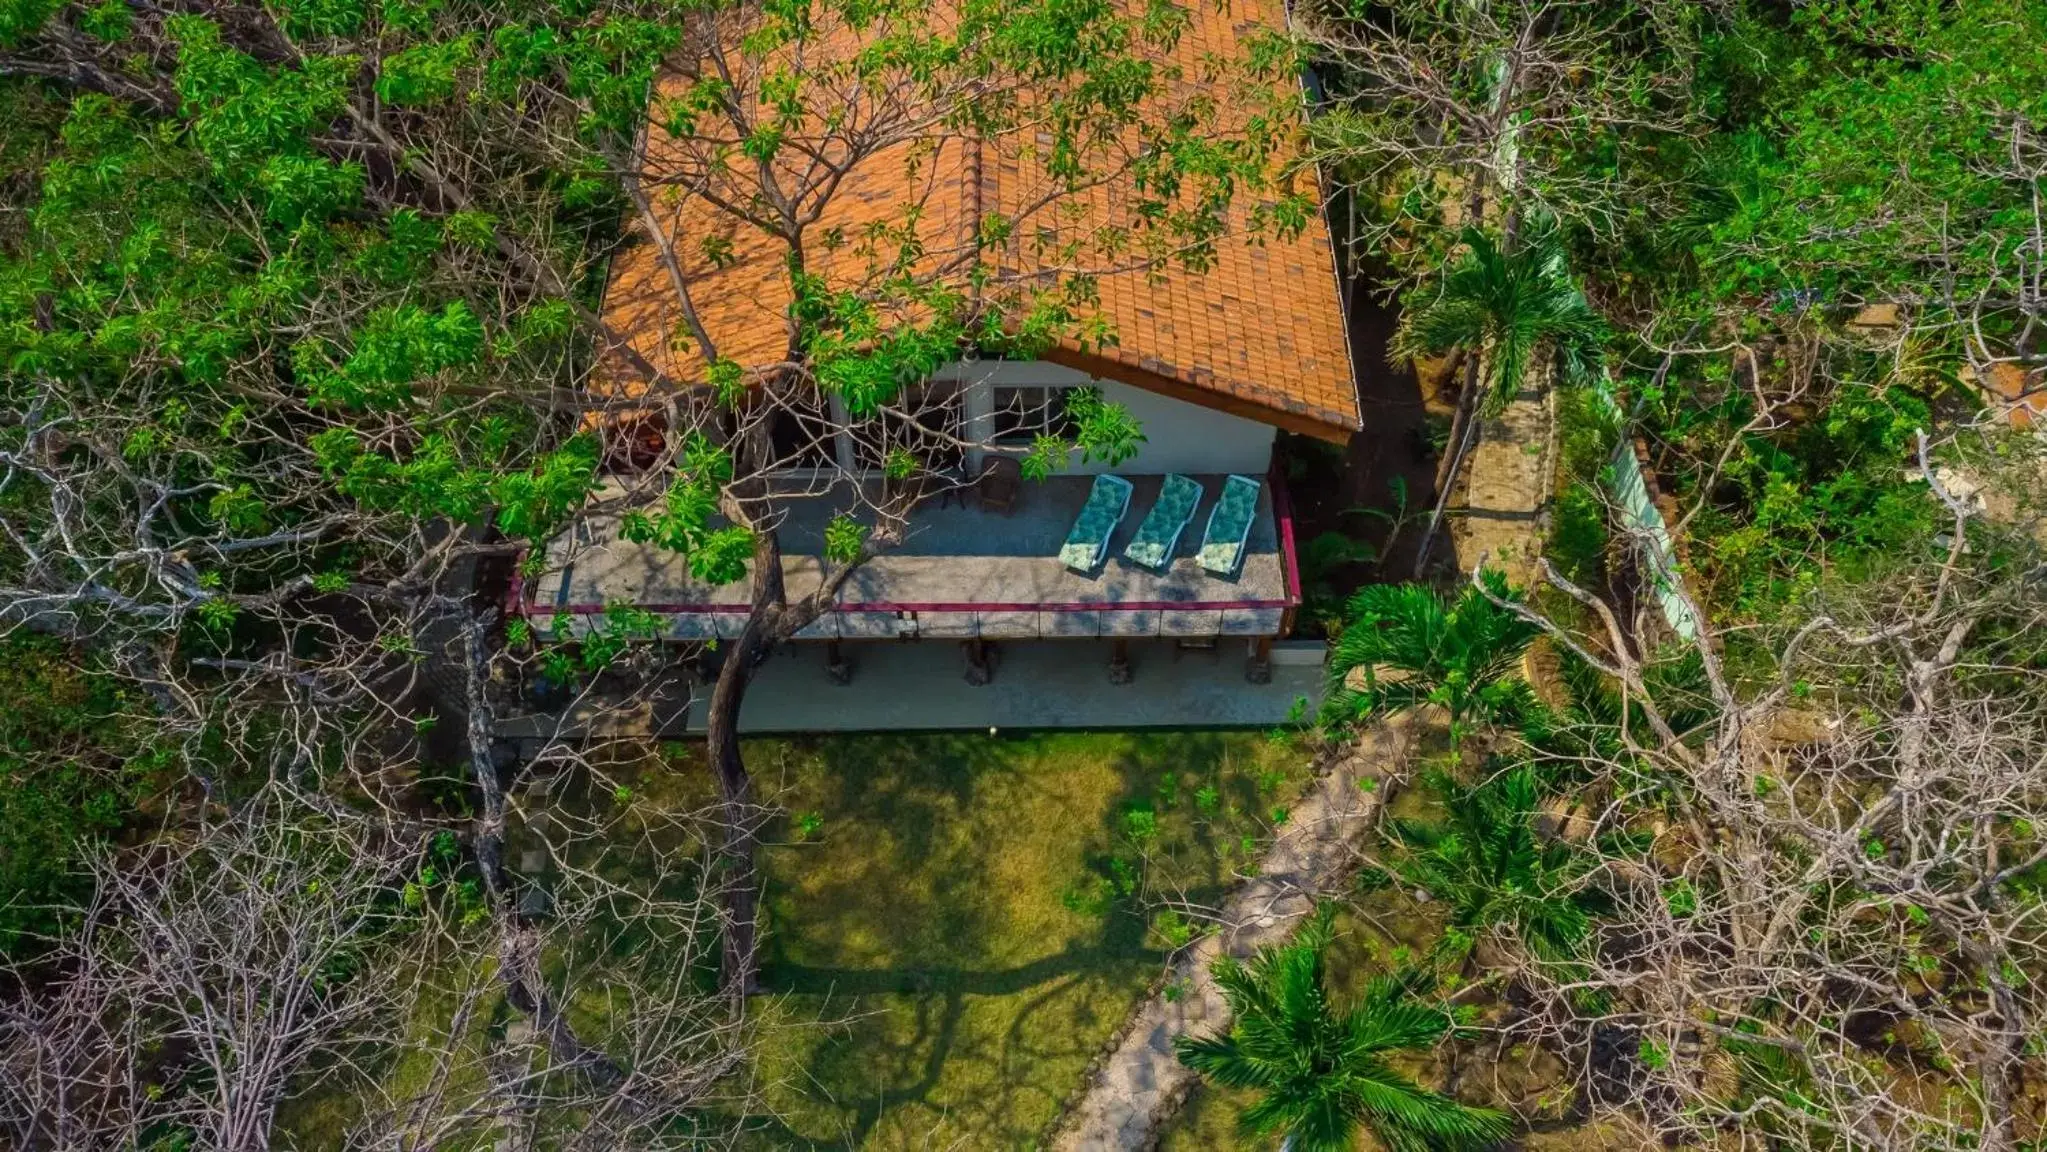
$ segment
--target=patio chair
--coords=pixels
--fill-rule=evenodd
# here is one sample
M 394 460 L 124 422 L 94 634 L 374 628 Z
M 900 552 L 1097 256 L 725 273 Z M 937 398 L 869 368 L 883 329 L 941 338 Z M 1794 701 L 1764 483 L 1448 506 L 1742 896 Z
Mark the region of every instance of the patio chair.
M 1003 455 L 991 455 L 985 460 L 975 486 L 977 501 L 983 510 L 998 511 L 1006 515 L 1010 514 L 1021 489 L 1021 476 L 1020 465 L 1014 458 Z
M 1209 518 L 1197 559 L 1202 568 L 1217 576 L 1233 578 L 1241 568 L 1251 527 L 1254 522 L 1262 483 L 1246 476 L 1232 474 L 1226 478 L 1220 497 Z
M 1091 574 L 1099 568 L 1106 557 L 1109 541 L 1127 509 L 1132 490 L 1130 482 L 1118 476 L 1100 473 L 1095 478 L 1084 506 L 1060 550 L 1059 559 L 1067 566 L 1084 574 Z
M 1171 561 L 1181 535 L 1193 516 L 1202 494 L 1200 483 L 1182 475 L 1170 474 L 1164 477 L 1159 496 L 1122 553 L 1128 560 L 1154 571 L 1160 571 Z

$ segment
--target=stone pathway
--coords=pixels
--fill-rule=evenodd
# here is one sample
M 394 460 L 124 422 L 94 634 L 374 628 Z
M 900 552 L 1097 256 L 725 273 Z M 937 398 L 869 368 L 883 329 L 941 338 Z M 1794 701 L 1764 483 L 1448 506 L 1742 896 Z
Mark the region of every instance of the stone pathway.
M 1525 586 L 1533 582 L 1543 534 L 1543 519 L 1553 490 L 1553 389 L 1545 386 L 1518 394 L 1496 418 L 1483 422 L 1458 484 L 1462 490 L 1449 511 L 1450 531 L 1459 568 L 1467 573 L 1484 555 L 1489 565 L 1503 569 L 1513 583 Z
M 1122 1152 L 1154 1146 L 1160 1126 L 1180 1104 L 1197 1079 L 1173 1052 L 1176 1037 L 1205 1034 L 1227 1027 L 1230 1012 L 1208 969 L 1221 954 L 1245 958 L 1259 947 L 1284 941 L 1322 896 L 1337 891 L 1359 864 L 1358 841 L 1376 819 L 1405 764 L 1415 729 L 1411 718 L 1403 716 L 1373 726 L 1347 754 L 1335 759 L 1293 811 L 1261 865 L 1260 874 L 1236 891 L 1224 910 L 1224 928 L 1199 942 L 1174 965 L 1168 985 L 1182 990 L 1172 1001 L 1159 993 L 1139 1007 L 1114 1048 L 1094 1069 L 1084 1094 L 1056 1131 L 1053 1146 L 1066 1152 Z M 1359 785 L 1368 779 L 1374 782 L 1369 792 Z

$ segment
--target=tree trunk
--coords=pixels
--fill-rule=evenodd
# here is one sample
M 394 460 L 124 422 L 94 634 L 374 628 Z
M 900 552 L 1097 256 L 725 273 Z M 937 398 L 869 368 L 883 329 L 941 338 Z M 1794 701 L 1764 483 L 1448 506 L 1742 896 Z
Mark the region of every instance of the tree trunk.
M 722 982 L 727 993 L 737 998 L 758 991 L 757 925 L 760 890 L 757 855 L 759 826 L 764 814 L 756 808 L 739 740 L 738 719 L 746 690 L 761 659 L 770 646 L 760 611 L 755 611 L 721 667 L 708 704 L 706 732 L 707 756 L 719 786 L 724 827 L 720 878 L 727 921 L 724 935 Z
M 724 835 L 720 874 L 726 918 L 721 981 L 726 993 L 736 998 L 758 992 L 759 831 L 766 814 L 755 802 L 739 739 L 738 724 L 744 697 L 758 667 L 775 646 L 804 624 L 788 611 L 777 534 L 767 531 L 756 534 L 752 574 L 752 595 L 747 624 L 725 657 L 708 703 L 706 725 L 706 754 L 720 790 Z
M 726 921 L 721 982 L 725 993 L 736 998 L 758 992 L 758 919 L 761 891 L 758 867 L 759 832 L 769 813 L 755 801 L 741 748 L 738 725 L 744 697 L 759 667 L 778 645 L 788 641 L 832 605 L 847 576 L 870 556 L 881 535 L 871 536 L 860 557 L 839 570 L 792 605 L 784 585 L 779 540 L 773 530 L 756 532 L 752 567 L 750 612 L 740 637 L 733 641 L 713 687 L 706 716 L 706 746 L 708 761 L 720 788 L 724 838 L 720 863 Z
M 1414 575 L 1418 579 L 1424 575 L 1434 539 L 1439 531 L 1465 455 L 1474 441 L 1478 426 L 1479 356 L 1475 350 L 1467 353 L 1462 365 L 1464 378 L 1452 424 L 1450 445 L 1451 453 L 1442 469 L 1438 495 L 1431 517 L 1417 548 Z

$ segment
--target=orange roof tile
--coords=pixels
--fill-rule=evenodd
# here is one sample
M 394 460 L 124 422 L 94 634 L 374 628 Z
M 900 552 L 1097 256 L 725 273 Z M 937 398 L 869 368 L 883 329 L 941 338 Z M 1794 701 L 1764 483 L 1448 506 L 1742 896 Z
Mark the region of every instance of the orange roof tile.
M 906 238 L 916 243 L 906 266 L 918 276 L 959 281 L 978 258 L 995 267 L 1004 279 L 1025 283 L 1058 270 L 1055 246 L 1074 243 L 1093 255 L 1094 311 L 1114 334 L 1106 346 L 1064 341 L 1044 357 L 1091 373 L 1326 437 L 1340 438 L 1361 424 L 1331 241 L 1319 211 L 1292 238 L 1254 232 L 1252 199 L 1240 193 L 1229 210 L 1229 228 L 1204 269 L 1189 269 L 1154 247 L 1163 232 L 1144 232 L 1128 203 L 1139 194 L 1128 171 L 1078 193 L 1061 194 L 1043 169 L 1036 132 L 978 141 L 937 123 L 854 160 L 807 230 L 806 266 L 836 288 L 874 283 L 876 262 Z M 739 151 L 672 136 L 661 126 L 663 103 L 691 82 L 677 72 L 660 80 L 643 157 L 654 224 L 670 236 L 677 267 L 669 268 L 659 245 L 641 241 L 615 259 L 603 311 L 607 324 L 673 381 L 700 383 L 705 369 L 675 285 L 678 273 L 717 356 L 756 371 L 791 358 L 786 243 L 740 215 L 775 210 L 759 202 L 759 173 Z M 1198 97 L 1215 60 L 1243 61 L 1248 40 L 1281 19 L 1276 0 L 1233 0 L 1221 12 L 1208 0 L 1192 0 L 1183 34 L 1156 62 L 1179 71 L 1170 88 Z M 991 213 L 1022 222 L 999 252 L 975 249 L 979 221 Z M 804 187 L 804 148 L 784 146 L 775 159 L 787 186 Z M 1232 119 L 1243 120 L 1227 93 L 1217 92 L 1217 120 Z M 843 149 L 844 128 L 803 143 Z M 1102 264 L 1104 237 L 1129 250 Z M 850 34 L 805 47 L 818 54 Z

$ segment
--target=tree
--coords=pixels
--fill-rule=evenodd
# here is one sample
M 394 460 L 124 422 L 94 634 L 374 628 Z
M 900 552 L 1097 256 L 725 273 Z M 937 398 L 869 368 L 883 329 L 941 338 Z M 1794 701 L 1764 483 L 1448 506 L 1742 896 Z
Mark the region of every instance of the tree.
M 1436 295 L 1410 308 L 1397 339 L 1396 352 L 1410 359 L 1464 349 L 1480 364 L 1484 382 L 1476 407 L 1483 416 L 1497 415 L 1549 353 L 1567 381 L 1583 383 L 1595 372 L 1607 326 L 1569 275 L 1566 255 L 1558 232 L 1548 228 L 1524 236 L 1510 253 L 1486 233 L 1472 227 L 1463 232 L 1464 254 L 1444 272 Z
M 96 891 L 75 928 L 55 940 L 57 979 L 10 1005 L 1 1040 L 0 1113 L 25 1147 L 139 1144 L 183 1131 L 208 1148 L 251 1150 L 269 1147 L 277 1112 L 311 1062 L 340 1051 L 366 1021 L 393 1013 L 402 986 L 377 976 L 389 935 L 404 928 L 392 917 L 405 851 L 371 829 L 346 829 L 310 813 L 280 811 L 275 793 L 257 798 L 231 822 L 203 828 L 191 845 L 165 847 L 151 866 L 128 866 L 104 850 L 91 857 Z
M 1507 1115 L 1469 1106 L 1419 1086 L 1386 1063 L 1387 1054 L 1428 1048 L 1450 1031 L 1450 1017 L 1440 1009 L 1419 1003 L 1408 986 L 1395 976 L 1373 979 L 1358 1004 L 1346 1012 L 1333 1008 L 1324 982 L 1323 955 L 1331 936 L 1327 910 L 1315 917 L 1290 944 L 1262 949 L 1247 963 L 1223 956 L 1213 972 L 1235 1017 L 1228 1033 L 1177 1042 L 1181 1060 L 1221 1085 L 1259 1090 L 1263 1096 L 1242 1116 L 1246 1131 L 1259 1135 L 1285 1134 L 1285 1146 L 1307 1152 L 1340 1152 L 1351 1147 L 1359 1125 L 1367 1127 L 1390 1148 L 1405 1151 L 1487 1148 L 1505 1139 L 1512 1129 Z
M 1293 86 L 1174 61 L 1181 19 L 1163 8 L 1133 15 L 1094 0 L 1026 3 L 705 5 L 617 1 L 590 6 L 304 5 L 175 11 L 31 5 L 12 14 L 0 42 L 0 73 L 48 83 L 62 132 L 36 152 L 38 200 L 0 275 L 0 353 L 10 365 L 8 468 L 17 479 L 4 594 L 12 618 L 107 634 L 133 675 L 178 696 L 197 669 L 250 691 L 317 695 L 343 724 L 388 722 L 417 685 L 461 676 L 466 579 L 521 552 L 532 575 L 549 565 L 547 544 L 580 517 L 622 522 L 628 535 L 678 554 L 696 580 L 750 583 L 748 628 L 722 648 L 708 737 L 732 826 L 731 981 L 753 984 L 752 846 L 762 811 L 747 779 L 734 722 L 758 661 L 828 606 L 851 572 L 895 539 L 909 504 L 946 482 L 965 441 L 921 383 L 941 364 L 974 354 L 1026 354 L 1053 339 L 1113 340 L 1090 306 L 1099 275 L 1143 276 L 1305 219 L 1311 199 L 1279 182 L 1275 151 L 1299 112 Z M 1119 460 L 1142 439 L 1126 411 L 1079 397 L 1071 438 L 1042 438 L 1027 465 L 1043 475 L 1078 449 Z M 844 506 L 814 553 L 830 574 L 818 587 L 789 588 L 782 576 L 786 503 L 830 491 Z M 861 465 L 803 492 L 770 481 L 843 413 Z M 964 215 L 949 189 L 985 149 L 1016 169 L 1003 200 Z M 605 311 L 594 308 L 615 257 L 639 250 L 652 274 Z M 620 489 L 590 502 L 606 458 L 629 466 Z M 652 459 L 634 460 L 631 440 L 650 427 L 662 432 Z M 734 326 L 719 318 L 735 302 L 765 308 Z M 736 269 L 763 274 L 769 287 L 736 285 Z
M 505 873 L 487 882 L 473 859 L 499 857 L 502 849 L 464 850 L 471 828 L 457 821 L 391 822 L 278 784 L 201 816 L 199 823 L 133 853 L 92 845 L 89 901 L 66 911 L 42 952 L 12 966 L 0 1011 L 0 1126 L 19 1147 L 150 1146 L 183 1138 L 206 1148 L 255 1149 L 293 1143 L 399 1150 L 520 1138 L 534 1143 L 591 1138 L 616 1146 L 671 1148 L 721 1143 L 720 1118 L 758 1110 L 743 1067 L 751 1049 L 749 1023 L 702 976 L 717 954 L 718 896 L 695 864 L 719 842 L 716 812 L 612 801 L 586 819 L 533 820 L 514 842 L 542 857 L 504 893 Z M 519 911 L 538 897 L 544 917 Z
M 1175 94 L 1177 19 L 1130 18 L 1104 5 L 1058 0 L 1019 5 L 976 2 L 956 6 L 819 4 L 761 21 L 745 8 L 707 18 L 689 47 L 703 59 L 657 91 L 655 127 L 624 183 L 652 256 L 615 276 L 611 292 L 647 319 L 623 367 L 602 386 L 658 411 L 676 466 L 672 483 L 659 468 L 620 497 L 622 535 L 679 554 L 700 585 L 748 582 L 749 610 L 742 634 L 722 646 L 706 712 L 706 736 L 733 830 L 726 861 L 735 876 L 727 974 L 750 989 L 755 969 L 753 858 L 760 819 L 736 730 L 744 693 L 765 656 L 828 610 L 853 572 L 900 539 L 909 509 L 941 488 L 966 482 L 950 463 L 981 444 L 957 424 L 958 403 L 924 382 L 943 365 L 971 354 L 1033 355 L 1055 339 L 1113 340 L 1087 303 L 1102 275 L 1155 274 L 1176 263 L 1199 269 L 1218 243 L 1243 243 L 1246 229 L 1286 226 L 1312 207 L 1271 184 L 1273 148 L 1290 121 L 1289 96 L 1246 97 L 1278 109 L 1272 118 L 1218 117 L 1220 89 L 1260 78 L 1217 75 L 1214 89 Z M 1023 467 L 1037 477 L 1063 465 L 1072 450 L 1116 463 L 1135 450 L 1143 435 L 1124 410 L 1083 391 L 1068 401 L 1072 437 L 1040 436 Z M 792 504 L 822 500 L 837 510 L 816 551 L 823 579 L 794 589 L 785 581 L 783 520 Z M 973 185 L 1000 160 L 1015 177 L 979 215 L 962 218 L 949 201 L 963 170 Z M 768 274 L 767 304 L 732 299 L 736 269 Z M 799 462 L 824 478 L 791 484 L 775 478 Z M 1128 208 L 1104 209 L 1102 188 L 1132 191 Z M 1232 197 L 1262 192 L 1274 199 L 1231 210 Z
M 1647 853 L 1608 861 L 1612 923 L 1597 954 L 1581 954 L 1583 969 L 1528 973 L 1545 1002 L 1522 1032 L 1585 1054 L 1594 1034 L 1623 1035 L 1633 1053 L 1608 1079 L 1632 1100 L 1656 1101 L 1641 1118 L 1656 1137 L 1706 1140 L 1725 1123 L 1755 1123 L 1790 1143 L 2017 1148 L 2035 1136 L 2037 1121 L 2016 1084 L 2039 1069 L 2040 973 L 2047 973 L 2047 903 L 2042 903 L 2042 697 L 2041 502 L 2047 480 L 2038 445 L 2013 436 L 1995 453 L 1956 453 L 1941 467 L 1922 436 L 1917 473 L 1947 515 L 1946 529 L 1879 574 L 1839 573 L 1821 582 L 1789 613 L 1742 629 L 1720 628 L 1692 601 L 1701 634 L 1673 654 L 1648 628 L 1544 565 L 1545 580 L 1586 609 L 1578 628 L 1500 598 L 1605 679 L 1622 706 L 1604 710 L 1609 731 L 1560 749 L 1557 764 L 1604 797 L 1592 832 L 1647 837 Z M 1961 477 L 2004 495 L 1992 516 L 1956 494 Z
M 1464 784 L 1443 772 L 1434 773 L 1430 782 L 1443 801 L 1444 817 L 1436 822 L 1402 818 L 1394 823 L 1394 836 L 1403 851 L 1394 866 L 1402 878 L 1449 904 L 1449 923 L 1468 939 L 1490 929 L 1508 929 L 1538 961 L 1564 963 L 1579 958 L 1591 932 L 1591 914 L 1582 885 L 1595 862 L 1566 841 L 1541 839 L 1532 823 L 1540 797 L 1537 773 L 1526 763 L 1499 770 L 1473 786 Z
M 1354 593 L 1346 607 L 1344 625 L 1331 652 L 1328 693 L 1323 706 L 1324 722 L 1355 722 L 1409 708 L 1436 705 L 1448 712 L 1454 739 L 1486 721 L 1510 720 L 1526 713 L 1534 702 L 1517 671 L 1521 655 L 1537 632 L 1515 613 L 1501 608 L 1498 599 L 1510 594 L 1503 575 L 1489 570 L 1481 578 L 1491 597 L 1469 587 L 1449 596 L 1419 584 L 1367 585 Z
M 1356 195 L 1352 221 L 1357 243 L 1375 249 L 1404 272 L 1422 272 L 1445 258 L 1458 228 L 1499 224 L 1510 234 L 1530 211 L 1600 235 L 1612 236 L 1640 222 L 1659 222 L 1681 190 L 1680 170 L 1657 160 L 1707 128 L 1697 71 L 1729 17 L 1719 6 L 1664 2 L 1633 3 L 1496 0 L 1461 5 L 1415 0 L 1369 4 L 1330 0 L 1302 6 L 1295 14 L 1299 47 L 1327 78 L 1325 107 L 1310 126 L 1315 155 Z
M 1443 273 L 1437 293 L 1426 300 L 1412 298 L 1393 345 L 1395 353 L 1410 360 L 1457 350 L 1464 355 L 1464 383 L 1452 432 L 1454 447 L 1439 498 L 1418 554 L 1417 573 L 1428 559 L 1428 545 L 1440 523 L 1464 457 L 1475 440 L 1480 421 L 1497 415 L 1519 391 L 1531 385 L 1531 372 L 1547 373 L 1553 365 L 1565 381 L 1582 384 L 1593 377 L 1607 328 L 1570 275 L 1561 237 L 1553 228 L 1543 227 L 1521 238 L 1511 252 L 1475 227 L 1463 231 L 1464 254 Z

